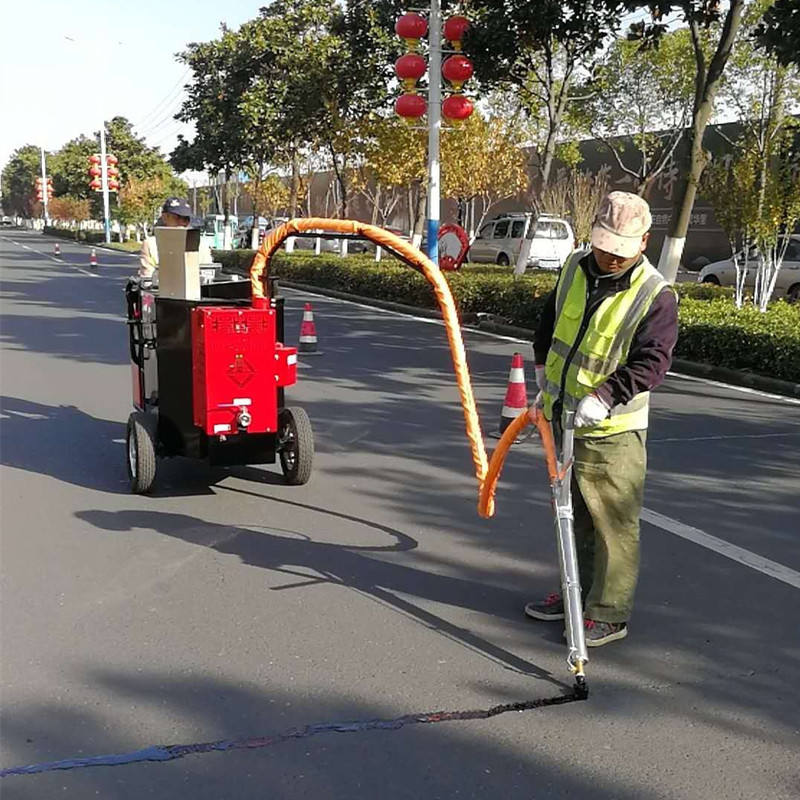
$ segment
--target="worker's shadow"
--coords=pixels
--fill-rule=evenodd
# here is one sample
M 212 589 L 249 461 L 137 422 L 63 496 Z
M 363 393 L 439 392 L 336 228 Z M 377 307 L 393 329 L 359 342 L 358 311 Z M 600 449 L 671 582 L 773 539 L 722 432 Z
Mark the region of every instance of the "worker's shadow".
M 135 529 L 149 529 L 224 553 L 238 556 L 246 564 L 291 576 L 289 583 L 271 587 L 272 592 L 322 583 L 334 583 L 367 595 L 499 664 L 506 669 L 550 682 L 569 692 L 570 688 L 545 670 L 408 600 L 408 596 L 468 609 L 521 623 L 519 611 L 519 597 L 514 591 L 461 578 L 427 572 L 414 567 L 385 560 L 385 555 L 415 549 L 418 542 L 401 531 L 360 518 L 294 502 L 275 500 L 371 527 L 392 538 L 394 543 L 382 546 L 353 546 L 317 541 L 302 532 L 267 528 L 249 529 L 206 522 L 187 515 L 154 511 L 116 511 L 87 510 L 76 514 L 81 519 L 104 530 L 129 532 Z M 370 558 L 371 553 L 380 554 L 381 558 Z

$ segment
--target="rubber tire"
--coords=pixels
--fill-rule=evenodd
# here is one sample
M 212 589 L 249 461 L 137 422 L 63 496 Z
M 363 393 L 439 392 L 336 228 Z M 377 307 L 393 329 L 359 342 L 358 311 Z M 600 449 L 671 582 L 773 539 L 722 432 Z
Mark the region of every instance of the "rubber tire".
M 279 429 L 283 434 L 284 426 L 288 425 L 294 437 L 296 451 L 294 463 L 290 464 L 283 448 L 279 452 L 279 458 L 285 481 L 289 485 L 305 485 L 311 477 L 314 454 L 314 439 L 310 420 L 305 410 L 299 407 L 288 407 L 281 410 Z
M 509 257 L 504 253 L 500 253 L 497 257 L 496 263 L 500 266 L 506 267 L 510 265 Z
M 713 275 L 709 275 L 704 278 L 702 282 L 704 284 L 719 286 L 721 285 L 719 279 Z
M 146 494 L 150 492 L 155 481 L 157 465 L 156 452 L 157 425 L 158 421 L 156 415 L 139 411 L 135 411 L 129 416 L 126 435 L 126 462 L 130 488 L 131 492 L 138 494 Z M 132 464 L 131 447 L 135 449 L 135 472 Z
M 786 296 L 787 302 L 792 304 L 796 303 L 800 303 L 800 284 L 793 284 L 789 289 Z

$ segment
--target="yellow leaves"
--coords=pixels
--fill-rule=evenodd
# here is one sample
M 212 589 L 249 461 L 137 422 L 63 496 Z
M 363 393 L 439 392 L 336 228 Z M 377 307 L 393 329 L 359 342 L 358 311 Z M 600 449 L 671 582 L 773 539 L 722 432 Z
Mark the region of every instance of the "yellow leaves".
M 526 156 L 520 145 L 519 135 L 511 123 L 500 117 L 492 117 L 486 120 L 476 112 L 464 122 L 457 125 L 449 126 L 443 130 L 441 148 L 442 188 L 445 196 L 470 198 L 475 196 L 504 197 L 519 194 L 527 188 Z
M 48 207 L 49 215 L 53 218 L 62 221 L 80 221 L 88 219 L 90 215 L 90 204 L 88 199 L 79 199 L 69 195 L 65 195 L 60 197 L 55 197 L 49 202 Z
M 288 206 L 290 193 L 285 183 L 277 175 L 270 175 L 260 181 L 249 182 L 245 187 L 253 201 L 254 207 L 260 211 L 264 211 L 273 217 L 280 210 L 284 209 Z
M 382 185 L 402 187 L 410 185 L 419 180 L 423 180 L 426 174 L 427 154 L 427 132 L 411 126 L 395 117 L 389 118 L 374 117 L 364 124 L 364 135 L 367 143 L 365 149 L 365 166 Z

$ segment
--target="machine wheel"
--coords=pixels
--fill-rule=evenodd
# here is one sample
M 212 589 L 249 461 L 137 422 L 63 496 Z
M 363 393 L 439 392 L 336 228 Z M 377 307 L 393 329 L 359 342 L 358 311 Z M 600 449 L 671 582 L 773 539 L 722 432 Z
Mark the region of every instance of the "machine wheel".
M 510 265 L 509 257 L 504 253 L 500 253 L 497 257 L 496 263 L 500 266 L 506 267 Z
M 133 493 L 142 494 L 148 493 L 151 489 L 156 477 L 156 451 L 157 417 L 153 414 L 137 411 L 131 414 L 128 419 L 126 441 L 128 474 L 130 482 L 130 488 Z
M 278 437 L 279 447 L 279 459 L 286 483 L 290 485 L 303 485 L 310 479 L 314 454 L 314 441 L 310 420 L 305 410 L 298 407 L 287 407 L 281 411 Z
M 789 303 L 796 303 L 800 302 L 800 284 L 795 284 L 788 289 L 787 295 L 787 299 Z
M 720 286 L 720 281 L 715 275 L 711 274 L 705 277 L 702 282 L 706 284 Z

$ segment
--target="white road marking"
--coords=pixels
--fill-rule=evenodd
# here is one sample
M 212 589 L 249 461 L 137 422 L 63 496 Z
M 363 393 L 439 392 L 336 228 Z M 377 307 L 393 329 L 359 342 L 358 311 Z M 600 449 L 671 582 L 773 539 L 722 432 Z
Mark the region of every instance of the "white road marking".
M 667 375 L 681 379 L 699 382 L 766 398 L 795 405 L 800 405 L 800 399 L 770 393 L 747 387 L 742 387 L 710 379 L 669 371 Z M 372 311 L 409 318 L 420 322 L 438 325 L 444 328 L 444 322 L 441 320 L 419 317 L 409 313 L 386 309 L 357 302 L 333 297 L 306 290 L 292 289 L 286 286 L 285 290 L 322 298 L 331 301 L 349 304 Z M 467 328 L 466 333 L 482 335 L 499 340 L 533 346 L 529 340 L 494 333 L 477 329 Z
M 77 265 L 63 260 L 63 258 L 58 258 L 48 253 L 43 252 L 30 247 L 24 244 L 20 244 L 12 240 L 8 240 L 17 245 L 33 252 L 58 264 L 71 267 L 88 276 L 95 278 L 101 277 L 99 274 L 88 271 Z
M 723 556 L 800 590 L 800 573 L 784 565 L 766 558 L 698 529 L 646 508 L 643 507 L 641 517 L 648 523 L 715 552 Z
M 701 382 L 716 386 L 771 399 L 785 402 L 796 405 L 800 405 L 800 399 L 780 395 L 746 387 L 738 386 L 710 379 L 670 371 L 666 374 L 670 376 L 689 381 Z
M 657 443 L 685 442 L 708 441 L 714 441 L 740 439 L 758 439 L 793 436 L 800 436 L 800 430 L 793 432 L 789 432 L 758 434 L 746 434 L 718 435 L 695 437 L 677 437 L 658 439 L 652 439 L 648 438 L 648 444 Z

